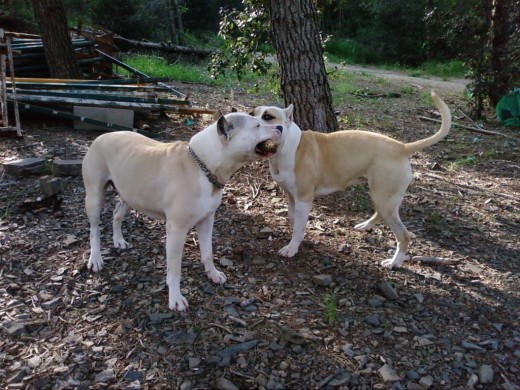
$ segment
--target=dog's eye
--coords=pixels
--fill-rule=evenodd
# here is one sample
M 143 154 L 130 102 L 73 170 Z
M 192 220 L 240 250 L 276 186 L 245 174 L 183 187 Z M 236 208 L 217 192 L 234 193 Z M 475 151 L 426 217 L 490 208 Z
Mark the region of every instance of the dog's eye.
M 268 121 L 273 120 L 274 118 L 273 116 L 267 113 L 265 113 L 262 117 L 263 120 Z

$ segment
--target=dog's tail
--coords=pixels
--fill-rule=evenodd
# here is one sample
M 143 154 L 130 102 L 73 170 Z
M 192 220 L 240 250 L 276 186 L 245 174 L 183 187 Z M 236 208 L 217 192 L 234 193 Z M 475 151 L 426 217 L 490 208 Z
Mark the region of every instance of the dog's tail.
M 431 94 L 432 100 L 434 101 L 435 105 L 441 114 L 442 122 L 441 126 L 437 133 L 430 137 L 425 139 L 406 144 L 405 145 L 406 150 L 409 156 L 416 152 L 424 149 L 430 146 L 435 144 L 443 139 L 449 133 L 451 126 L 451 115 L 450 111 L 448 107 L 441 98 L 437 96 L 432 89 Z

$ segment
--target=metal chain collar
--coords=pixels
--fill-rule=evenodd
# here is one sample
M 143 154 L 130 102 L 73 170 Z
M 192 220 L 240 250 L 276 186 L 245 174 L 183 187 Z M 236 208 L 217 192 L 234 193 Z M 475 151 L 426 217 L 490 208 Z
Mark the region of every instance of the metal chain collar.
M 206 176 L 211 184 L 213 184 L 216 188 L 220 189 L 224 189 L 224 184 L 221 184 L 218 180 L 217 176 L 211 172 L 205 164 L 196 154 L 190 146 L 188 146 L 188 151 L 191 156 Z

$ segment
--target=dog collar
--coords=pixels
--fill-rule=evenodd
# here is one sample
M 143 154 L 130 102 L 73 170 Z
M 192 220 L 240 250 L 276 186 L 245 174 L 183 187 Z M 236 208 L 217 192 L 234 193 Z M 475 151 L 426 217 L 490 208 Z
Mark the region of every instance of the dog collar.
M 206 176 L 211 184 L 213 184 L 216 188 L 220 189 L 224 189 L 224 184 L 220 183 L 218 180 L 217 176 L 211 172 L 205 164 L 196 154 L 190 146 L 188 144 L 188 151 L 191 156 Z

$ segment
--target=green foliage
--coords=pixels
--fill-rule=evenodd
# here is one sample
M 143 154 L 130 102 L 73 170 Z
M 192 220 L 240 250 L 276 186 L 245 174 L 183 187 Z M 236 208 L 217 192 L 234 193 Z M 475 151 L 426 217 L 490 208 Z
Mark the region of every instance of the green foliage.
M 378 56 L 356 41 L 348 38 L 340 39 L 342 38 L 330 38 L 325 43 L 325 52 L 336 58 L 340 59 L 348 63 L 359 64 L 371 64 L 380 62 L 381 60 Z
M 261 2 L 250 0 L 244 0 L 245 9 L 243 11 L 233 10 L 229 12 L 222 10 L 219 36 L 222 38 L 223 44 L 220 51 L 213 56 L 210 65 L 210 71 L 213 78 L 225 75 L 228 68 L 241 79 L 245 73 L 250 72 L 263 75 L 267 74 L 271 64 L 265 61 L 266 42 L 270 42 L 269 37 L 269 20 L 266 5 Z
M 164 77 L 184 82 L 214 84 L 206 70 L 201 66 L 197 66 L 190 63 L 178 62 L 170 65 L 164 57 L 147 55 L 126 55 L 123 59 L 124 62 L 136 69 L 152 77 Z M 123 69 L 116 69 L 117 72 L 124 75 L 129 75 L 131 74 Z
M 425 74 L 439 77 L 447 79 L 455 77 L 460 78 L 464 77 L 468 71 L 463 61 L 459 60 L 452 60 L 450 61 L 441 62 L 435 61 L 428 61 L 422 64 L 419 69 Z
M 499 101 L 496 107 L 496 111 L 497 117 L 504 125 L 509 126 L 520 127 L 520 88 L 518 88 L 506 95 Z
M 330 324 L 334 324 L 337 320 L 337 300 L 334 294 L 333 294 L 328 293 L 323 296 L 323 302 L 325 306 L 325 315 L 327 320 Z

